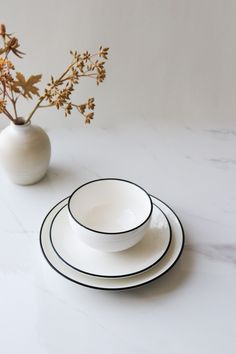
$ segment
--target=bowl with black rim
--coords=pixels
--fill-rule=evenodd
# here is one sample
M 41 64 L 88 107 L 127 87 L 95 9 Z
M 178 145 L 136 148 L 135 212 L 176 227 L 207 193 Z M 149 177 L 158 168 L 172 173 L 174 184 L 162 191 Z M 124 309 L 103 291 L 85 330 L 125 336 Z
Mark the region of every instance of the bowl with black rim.
M 148 193 L 140 186 L 132 182 L 123 179 L 111 178 L 104 178 L 91 181 L 82 185 L 75 190 L 71 195 L 68 202 L 68 213 L 71 227 L 74 235 L 89 246 L 97 250 L 107 252 L 118 252 L 130 248 L 139 242 L 143 237 L 150 223 L 153 207 L 152 201 Z

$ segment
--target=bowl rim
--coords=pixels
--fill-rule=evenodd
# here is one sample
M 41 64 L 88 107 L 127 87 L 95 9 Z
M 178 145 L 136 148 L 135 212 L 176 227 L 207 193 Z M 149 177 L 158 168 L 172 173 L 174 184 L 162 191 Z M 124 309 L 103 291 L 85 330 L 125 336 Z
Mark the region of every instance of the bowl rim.
M 98 234 L 113 235 L 125 234 L 133 231 L 139 228 L 145 224 L 150 218 L 152 214 L 153 208 L 153 204 L 150 196 L 146 191 L 146 190 L 137 184 L 131 181 L 125 179 L 117 178 L 100 178 L 98 179 L 92 180 L 83 184 L 73 191 L 69 198 L 68 203 L 68 210 L 70 215 L 77 224 L 88 230 Z M 108 180 L 114 180 L 129 183 L 137 187 L 143 191 L 147 196 L 150 202 L 150 211 L 147 217 L 141 223 L 134 227 L 133 228 L 122 231 L 116 232 L 111 232 L 101 231 L 94 229 L 91 228 L 83 224 L 77 220 L 74 216 L 70 206 L 72 198 L 78 190 L 87 185 L 96 182 L 102 181 L 106 181 Z

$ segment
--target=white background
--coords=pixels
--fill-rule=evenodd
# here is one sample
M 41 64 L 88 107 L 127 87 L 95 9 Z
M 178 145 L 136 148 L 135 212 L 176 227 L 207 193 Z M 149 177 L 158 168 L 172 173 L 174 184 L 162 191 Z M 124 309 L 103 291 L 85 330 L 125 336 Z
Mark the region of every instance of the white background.
M 181 124 L 199 126 L 208 126 L 212 124 L 221 127 L 223 122 L 227 125 L 236 114 L 235 94 L 236 90 L 236 24 L 235 20 L 236 2 L 228 0 L 146 0 L 123 0 L 119 1 L 109 0 L 28 1 L 24 0 L 16 1 L 1 1 L 0 21 L 6 24 L 9 32 L 15 32 L 27 56 L 15 66 L 26 74 L 37 73 L 44 73 L 45 84 L 50 74 L 58 75 L 69 61 L 69 50 L 73 49 L 94 51 L 100 44 L 110 47 L 110 60 L 107 66 L 108 77 L 104 85 L 97 91 L 93 82 L 80 85 L 76 98 L 79 100 L 93 94 L 97 97 L 96 124 L 107 126 L 113 122 L 118 125 L 131 124 L 135 126 L 137 118 L 144 117 L 158 127 L 159 121 L 163 120 L 165 125 L 172 128 Z M 79 119 L 75 112 L 70 123 L 63 121 L 63 115 L 46 110 L 38 115 L 37 122 L 47 122 L 47 125 L 56 124 L 71 124 L 76 127 Z
M 82 101 L 93 94 L 96 99 L 95 121 L 89 127 L 85 127 L 81 118 L 75 113 L 68 119 L 54 109 L 39 111 L 33 120 L 47 130 L 52 144 L 52 162 L 47 176 L 37 185 L 25 187 L 14 186 L 4 175 L 0 173 L 0 351 L 5 354 L 157 354 L 235 354 L 236 341 L 235 322 L 236 275 L 235 268 L 236 191 L 235 187 L 236 165 L 236 2 L 227 0 L 97 1 L 86 0 L 82 1 L 15 1 L 7 0 L 0 3 L 0 21 L 19 37 L 22 48 L 27 54 L 24 59 L 16 61 L 16 68 L 27 74 L 44 73 L 44 84 L 51 74 L 59 74 L 68 62 L 70 49 L 94 51 L 100 44 L 110 47 L 110 57 L 107 67 L 108 77 L 98 90 L 92 81 L 86 80 L 80 86 L 74 100 Z M 71 193 L 81 183 L 100 177 L 122 177 L 137 183 L 172 206 L 182 220 L 186 234 L 186 246 L 182 257 L 171 272 L 151 285 L 130 292 L 108 293 L 87 289 L 67 281 L 50 269 L 41 255 L 38 238 L 41 222 L 51 207 Z M 25 104 L 21 104 L 23 114 L 30 108 Z M 1 117 L 0 129 L 8 123 Z

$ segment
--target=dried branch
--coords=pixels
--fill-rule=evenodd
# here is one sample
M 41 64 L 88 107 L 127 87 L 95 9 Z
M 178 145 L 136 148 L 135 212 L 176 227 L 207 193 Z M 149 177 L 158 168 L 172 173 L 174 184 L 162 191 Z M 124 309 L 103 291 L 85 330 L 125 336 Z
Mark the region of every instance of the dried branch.
M 53 107 L 64 110 L 65 117 L 71 114 L 74 107 L 84 118 L 86 123 L 90 123 L 94 116 L 94 110 L 95 106 L 93 97 L 88 99 L 86 103 L 82 104 L 73 103 L 72 95 L 76 87 L 84 77 L 95 79 L 98 85 L 103 82 L 106 76 L 106 71 L 104 67 L 105 63 L 108 58 L 108 52 L 109 48 L 104 48 L 101 46 L 97 52 L 93 54 L 87 51 L 80 53 L 76 51 L 70 51 L 72 58 L 71 62 L 60 76 L 56 79 L 52 76 L 41 95 L 37 84 L 41 81 L 42 75 L 31 75 L 27 80 L 21 72 L 14 72 L 15 68 L 11 61 L 7 58 L 11 53 L 20 58 L 25 54 L 19 49 L 20 47 L 18 39 L 7 32 L 4 24 L 0 25 L 0 37 L 3 41 L 3 45 L 0 49 L 0 112 L 6 115 L 9 119 L 17 124 L 19 120 L 17 112 L 17 102 L 19 98 L 29 99 L 33 99 L 38 96 L 35 106 L 25 121 L 26 124 L 32 117 L 39 108 Z M 7 104 L 11 104 L 13 111 L 14 117 L 7 108 Z

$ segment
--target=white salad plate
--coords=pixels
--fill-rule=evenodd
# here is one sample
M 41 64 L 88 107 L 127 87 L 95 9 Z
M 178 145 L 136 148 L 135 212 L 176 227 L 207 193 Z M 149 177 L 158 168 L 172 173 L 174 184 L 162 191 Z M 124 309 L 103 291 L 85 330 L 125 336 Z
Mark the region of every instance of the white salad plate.
M 144 236 L 141 241 L 132 247 L 119 252 L 103 252 L 95 249 L 89 246 L 80 239 L 77 234 L 73 232 L 68 215 L 68 205 L 64 205 L 57 213 L 52 220 L 50 230 L 50 237 L 52 246 L 59 257 L 67 264 L 71 267 L 81 272 L 91 275 L 105 277 L 122 277 L 134 275 L 149 268 L 161 260 L 167 251 L 171 241 L 171 231 L 169 223 L 165 215 L 157 206 L 153 205 L 153 210 L 149 226 Z
M 157 198 L 151 197 L 154 204 L 158 206 L 161 209 L 168 219 L 172 230 L 172 237 L 170 245 L 164 257 L 156 264 L 147 270 L 132 276 L 117 278 L 118 277 L 111 278 L 99 277 L 86 274 L 75 269 L 65 263 L 56 253 L 52 246 L 50 238 L 50 230 L 53 219 L 63 206 L 66 206 L 68 202 L 68 198 L 64 199 L 51 209 L 45 218 L 41 227 L 40 234 L 40 244 L 44 257 L 52 268 L 58 273 L 67 279 L 75 283 L 92 288 L 104 290 L 125 290 L 135 288 L 149 283 L 160 277 L 169 271 L 177 262 L 182 252 L 184 244 L 184 232 L 180 221 L 176 215 L 169 206 Z

